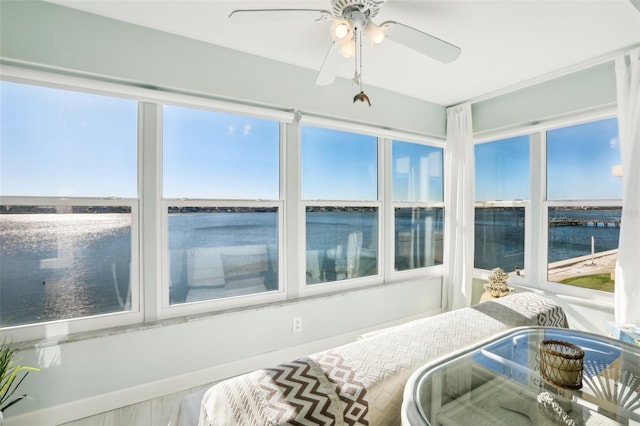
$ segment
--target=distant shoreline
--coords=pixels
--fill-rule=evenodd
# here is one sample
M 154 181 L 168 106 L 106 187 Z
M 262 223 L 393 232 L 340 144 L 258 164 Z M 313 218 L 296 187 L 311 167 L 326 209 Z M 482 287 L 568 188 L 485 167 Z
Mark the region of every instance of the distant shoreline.
M 131 213 L 131 206 L 103 206 L 99 205 L 93 206 L 50 205 L 42 206 L 12 205 L 6 205 L 0 208 L 0 215 L 25 214 L 82 214 L 115 213 L 123 213 L 127 214 Z

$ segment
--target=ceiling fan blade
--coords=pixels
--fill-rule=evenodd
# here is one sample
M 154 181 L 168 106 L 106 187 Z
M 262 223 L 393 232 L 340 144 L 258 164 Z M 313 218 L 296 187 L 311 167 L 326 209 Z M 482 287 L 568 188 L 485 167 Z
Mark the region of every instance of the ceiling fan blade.
M 267 19 L 273 20 L 282 19 L 308 20 L 318 22 L 327 22 L 332 18 L 330 12 L 325 10 L 307 9 L 241 9 L 237 10 L 233 10 L 227 18 L 236 20 L 245 19 L 254 19 L 257 17 L 262 20 Z
M 379 26 L 384 30 L 388 38 L 427 56 L 431 57 L 443 63 L 448 63 L 452 62 L 458 58 L 461 52 L 461 48 L 435 37 L 416 29 L 394 21 L 386 21 Z
M 333 83 L 336 77 L 343 58 L 340 54 L 340 43 L 333 42 L 328 52 L 325 57 L 316 80 L 316 85 L 325 86 Z
M 630 0 L 634 7 L 640 11 L 640 0 Z

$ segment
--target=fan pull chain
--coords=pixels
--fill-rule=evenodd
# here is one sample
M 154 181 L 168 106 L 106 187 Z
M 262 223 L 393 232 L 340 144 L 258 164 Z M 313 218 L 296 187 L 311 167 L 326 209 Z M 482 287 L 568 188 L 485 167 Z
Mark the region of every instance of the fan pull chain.
M 363 92 L 362 82 L 363 78 L 362 67 L 362 29 L 358 29 L 356 37 L 357 37 L 358 48 L 357 51 L 358 55 L 359 79 L 359 87 L 361 92 Z
M 354 104 L 357 101 L 363 102 L 367 102 L 370 107 L 371 103 L 368 96 L 364 93 L 363 89 L 362 78 L 362 29 L 360 25 L 356 29 L 354 36 L 355 37 L 356 53 L 355 58 L 356 74 L 358 77 L 360 92 L 354 96 L 353 100 Z

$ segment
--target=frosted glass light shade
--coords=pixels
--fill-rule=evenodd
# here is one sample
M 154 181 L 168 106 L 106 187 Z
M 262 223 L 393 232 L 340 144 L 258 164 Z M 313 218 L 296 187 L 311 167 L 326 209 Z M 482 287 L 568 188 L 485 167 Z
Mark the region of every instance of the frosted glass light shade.
M 368 22 L 365 27 L 364 32 L 369 37 L 373 44 L 379 44 L 383 42 L 385 38 L 385 34 L 380 27 L 372 22 Z
M 341 43 L 350 40 L 353 36 L 353 32 L 350 25 L 348 21 L 344 20 L 334 20 L 331 27 L 331 35 L 334 41 Z
M 355 54 L 355 48 L 356 50 L 355 42 L 352 40 L 341 45 L 340 52 L 343 57 L 348 58 L 353 57 Z

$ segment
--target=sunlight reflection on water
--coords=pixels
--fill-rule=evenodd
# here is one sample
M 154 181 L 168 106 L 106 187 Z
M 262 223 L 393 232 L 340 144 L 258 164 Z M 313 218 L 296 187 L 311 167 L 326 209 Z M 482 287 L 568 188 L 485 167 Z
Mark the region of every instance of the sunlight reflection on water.
M 131 244 L 131 213 L 70 213 L 28 214 L 4 214 L 0 215 L 0 320 L 16 324 L 73 318 L 122 310 L 117 301 L 111 265 L 116 264 L 120 282 L 127 287 L 120 289 L 122 293 L 128 291 Z

